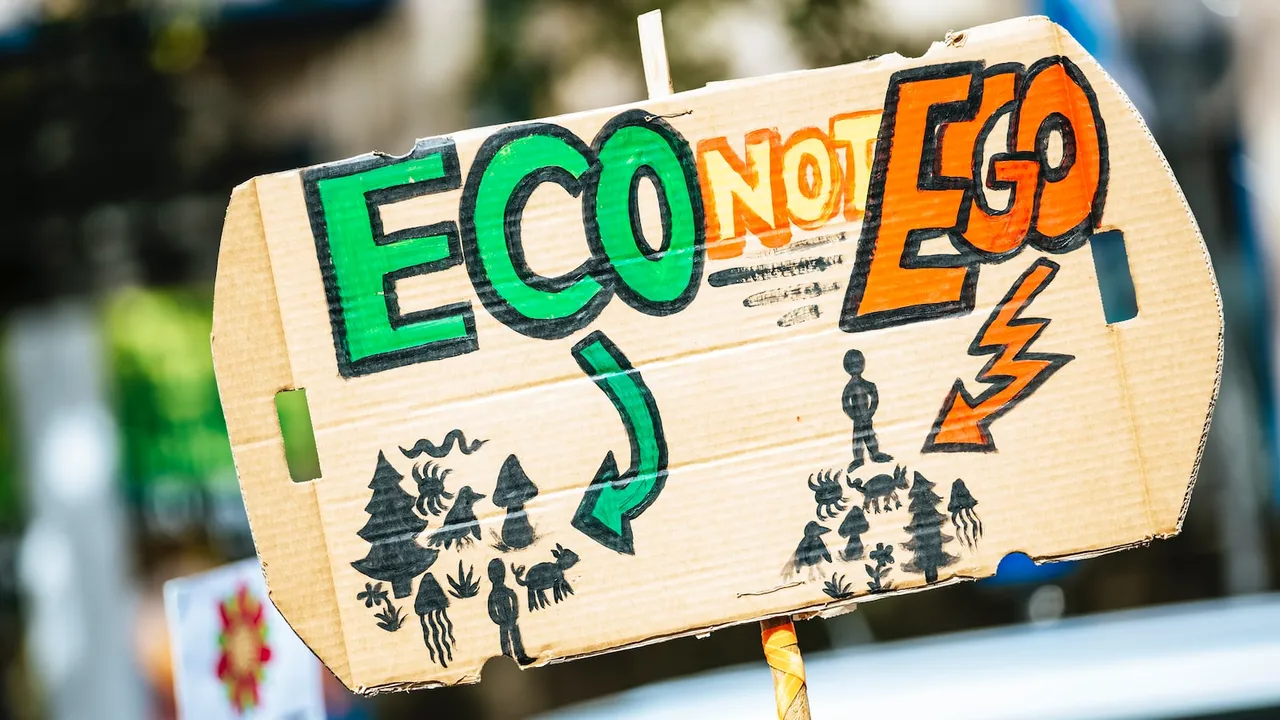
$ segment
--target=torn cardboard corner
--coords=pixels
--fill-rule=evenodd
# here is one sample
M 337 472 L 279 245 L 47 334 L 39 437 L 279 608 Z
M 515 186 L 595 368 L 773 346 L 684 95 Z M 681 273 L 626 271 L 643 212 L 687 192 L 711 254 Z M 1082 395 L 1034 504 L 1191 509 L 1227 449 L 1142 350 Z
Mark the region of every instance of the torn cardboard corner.
M 503 654 L 523 665 L 543 664 L 778 615 L 824 613 L 859 601 L 990 575 L 1006 553 L 1080 558 L 1178 532 L 1219 384 L 1222 320 L 1216 282 L 1194 219 L 1150 134 L 1114 82 L 1061 29 L 1042 19 L 1021 19 L 973 29 L 915 59 L 895 58 L 703 88 L 630 106 L 423 140 L 405 157 L 371 155 L 252 180 L 233 193 L 217 275 L 213 350 L 227 422 L 253 533 L 277 607 L 342 682 L 358 692 L 476 681 L 485 660 Z M 274 410 L 276 392 L 306 389 L 323 478 L 292 483 Z M 1133 282 L 1137 317 L 1107 324 L 1094 256 L 1104 243 L 1122 243 L 1128 261 L 1107 270 Z

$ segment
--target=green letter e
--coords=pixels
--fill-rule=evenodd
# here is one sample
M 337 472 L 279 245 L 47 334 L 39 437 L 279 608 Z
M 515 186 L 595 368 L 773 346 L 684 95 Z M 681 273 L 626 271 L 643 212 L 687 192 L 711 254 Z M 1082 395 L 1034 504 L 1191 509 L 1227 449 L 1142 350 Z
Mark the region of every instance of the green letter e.
M 372 156 L 304 171 L 304 192 L 326 294 L 339 371 L 343 377 L 361 376 L 413 363 L 449 357 L 478 350 L 472 303 L 463 302 L 402 314 L 396 292 L 396 282 L 404 278 L 442 270 L 462 263 L 457 224 L 449 221 L 384 233 L 380 206 L 423 195 L 458 189 L 462 181 L 455 144 L 446 138 L 421 141 L 407 157 Z

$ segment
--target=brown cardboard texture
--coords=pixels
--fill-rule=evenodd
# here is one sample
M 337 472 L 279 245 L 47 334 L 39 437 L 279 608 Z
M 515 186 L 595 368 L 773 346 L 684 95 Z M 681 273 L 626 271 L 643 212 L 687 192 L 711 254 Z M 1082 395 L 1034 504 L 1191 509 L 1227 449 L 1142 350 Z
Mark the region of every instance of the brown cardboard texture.
M 359 692 L 476 681 L 485 660 L 503 654 L 532 666 L 780 615 L 832 613 L 855 602 L 989 575 L 1013 551 L 1041 560 L 1091 556 L 1179 532 L 1216 395 L 1222 354 L 1220 298 L 1203 241 L 1172 174 L 1132 105 L 1092 58 L 1048 20 L 1028 17 L 957 33 L 916 60 L 892 55 L 846 66 L 726 83 L 621 107 L 422 140 L 405 156 L 379 154 L 253 179 L 235 190 L 227 216 L 217 279 L 213 347 L 224 408 L 251 526 L 274 601 L 301 637 L 345 684 Z M 273 402 L 278 390 L 306 388 L 323 477 L 291 482 Z M 1092 253 L 1104 235 L 1125 241 L 1138 315 L 1108 325 Z

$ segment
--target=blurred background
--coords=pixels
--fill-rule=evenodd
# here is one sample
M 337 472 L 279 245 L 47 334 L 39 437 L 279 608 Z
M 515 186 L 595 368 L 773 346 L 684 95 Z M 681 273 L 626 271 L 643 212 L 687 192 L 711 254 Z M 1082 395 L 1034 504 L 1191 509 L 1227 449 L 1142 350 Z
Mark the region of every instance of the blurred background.
M 1062 617 L 1272 591 L 1280 574 L 1280 467 L 1277 450 L 1274 304 L 1280 224 L 1280 139 L 1280 4 L 1262 0 L 469 0 L 0 0 L 0 334 L 4 381 L 0 386 L 0 719 L 172 718 L 171 670 L 160 591 L 163 580 L 253 555 L 208 354 L 213 282 L 223 214 L 233 185 L 257 175 L 379 150 L 400 154 L 418 137 L 640 100 L 645 96 L 635 17 L 662 7 L 675 88 L 684 91 L 713 81 L 850 62 L 889 52 L 918 55 L 948 31 L 1023 14 L 1047 14 L 1068 28 L 1122 84 L 1149 123 L 1200 222 L 1222 288 L 1226 317 L 1226 363 L 1219 405 L 1183 534 L 1150 547 L 1045 569 L 1009 558 L 996 579 L 867 604 L 846 617 L 798 623 L 805 653 L 1002 625 L 1055 623 Z M 326 693 L 332 718 L 523 717 L 657 681 L 761 659 L 758 628 L 744 627 L 522 673 L 508 662 L 487 667 L 484 684 L 358 701 L 331 681 Z

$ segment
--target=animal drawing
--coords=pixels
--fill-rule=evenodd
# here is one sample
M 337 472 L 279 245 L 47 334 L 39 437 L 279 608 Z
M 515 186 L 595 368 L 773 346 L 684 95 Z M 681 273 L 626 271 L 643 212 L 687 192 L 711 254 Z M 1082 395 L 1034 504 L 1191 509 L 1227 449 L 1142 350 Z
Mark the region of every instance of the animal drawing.
M 896 466 L 892 476 L 885 474 L 877 475 L 865 483 L 858 477 L 848 481 L 849 487 L 864 495 L 863 512 L 873 508 L 875 513 L 880 514 L 882 506 L 886 513 L 903 506 L 896 491 L 900 489 L 907 490 L 908 484 L 905 467 Z M 890 508 L 890 500 L 895 504 Z
M 804 529 L 803 536 L 787 564 L 783 569 L 782 576 L 786 579 L 790 579 L 805 570 L 810 581 L 817 576 L 817 565 L 822 562 L 832 563 L 832 558 L 821 536 L 831 531 L 815 521 L 809 521 Z
M 557 603 L 575 593 L 563 574 L 579 561 L 579 557 L 571 550 L 558 545 L 552 551 L 553 561 L 540 563 L 529 568 L 526 576 L 524 566 L 511 566 L 516 583 L 527 588 L 528 607 L 530 611 L 545 608 L 550 604 L 546 596 L 546 590 L 552 591 L 553 602 Z
M 440 459 L 444 458 L 453 450 L 455 442 L 463 455 L 470 455 L 489 441 L 478 439 L 468 443 L 466 437 L 460 429 L 453 429 L 447 433 L 438 447 L 428 439 L 421 439 L 410 449 L 399 448 L 406 458 L 415 459 L 425 453 L 433 458 Z
M 818 520 L 832 519 L 846 509 L 840 478 L 842 471 L 837 470 L 833 477 L 830 470 L 826 470 L 811 474 L 808 483 L 808 487 L 814 494 L 815 501 L 818 507 L 816 513 Z
M 452 470 L 443 468 L 437 464 L 429 461 L 421 467 L 415 466 L 411 471 L 417 487 L 418 495 L 415 505 L 420 515 L 438 515 L 444 511 L 443 500 L 453 499 L 454 495 L 446 491 L 444 482 Z
M 474 511 L 474 504 L 487 496 L 476 492 L 469 486 L 464 486 L 458 490 L 457 499 L 446 515 L 442 526 L 431 534 L 427 544 L 433 547 L 443 547 L 447 550 L 456 543 L 459 548 L 465 548 L 475 540 L 481 538 L 480 526 Z

